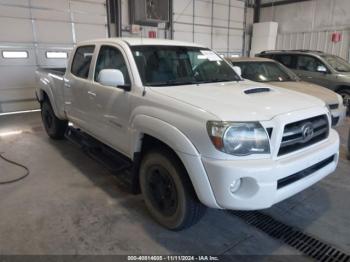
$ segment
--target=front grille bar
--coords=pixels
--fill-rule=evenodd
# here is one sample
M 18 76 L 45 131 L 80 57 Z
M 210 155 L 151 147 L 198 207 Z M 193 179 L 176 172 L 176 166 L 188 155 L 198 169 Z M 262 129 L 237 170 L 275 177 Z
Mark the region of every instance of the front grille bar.
M 286 177 L 278 180 L 277 183 L 277 189 L 280 189 L 293 183 L 312 174 L 321 169 L 325 167 L 334 161 L 335 157 L 335 155 L 332 156 L 322 161 L 296 173 Z

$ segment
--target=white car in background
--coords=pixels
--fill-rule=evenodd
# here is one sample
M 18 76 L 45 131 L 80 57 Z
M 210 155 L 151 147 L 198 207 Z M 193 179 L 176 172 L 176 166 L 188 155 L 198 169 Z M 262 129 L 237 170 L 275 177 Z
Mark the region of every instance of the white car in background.
M 43 69 L 37 71 L 38 85 L 36 93 L 42 109 L 42 119 L 48 135 L 54 139 L 63 138 L 69 121 L 78 129 L 123 155 L 133 166 L 133 180 L 141 191 L 151 215 L 162 225 L 173 230 L 179 230 L 192 225 L 203 215 L 204 206 L 222 209 L 251 210 L 267 208 L 309 187 L 334 171 L 337 165 L 339 154 L 339 136 L 331 127 L 330 111 L 323 101 L 313 97 L 281 88 L 263 85 L 241 79 L 234 71 L 231 65 L 209 49 L 198 44 L 164 40 L 140 39 L 115 39 L 111 38 L 82 42 L 74 49 L 66 70 Z

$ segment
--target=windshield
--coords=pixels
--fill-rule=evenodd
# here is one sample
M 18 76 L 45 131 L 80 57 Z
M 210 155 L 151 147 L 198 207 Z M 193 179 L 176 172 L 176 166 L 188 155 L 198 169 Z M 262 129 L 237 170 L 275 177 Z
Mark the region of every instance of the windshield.
M 274 62 L 262 62 L 251 61 L 247 62 L 232 62 L 233 65 L 241 68 L 243 78 L 251 80 L 257 82 L 276 82 L 293 81 L 297 81 L 298 79 L 296 75 L 286 68 L 279 64 Z
M 142 80 L 145 86 L 163 86 L 180 85 L 206 83 L 218 82 L 235 81 L 241 80 L 230 65 L 214 52 L 208 49 L 192 47 L 172 46 L 143 46 L 135 46 L 131 47 L 132 52 Z
M 332 68 L 339 72 L 350 72 L 350 64 L 345 60 L 337 56 L 333 55 L 323 55 L 322 58 L 325 59 Z

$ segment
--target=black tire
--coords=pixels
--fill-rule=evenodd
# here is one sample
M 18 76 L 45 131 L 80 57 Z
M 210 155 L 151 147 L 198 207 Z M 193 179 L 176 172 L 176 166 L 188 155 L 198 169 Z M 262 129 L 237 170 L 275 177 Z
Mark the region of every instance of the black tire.
M 46 100 L 42 102 L 41 109 L 41 114 L 43 123 L 46 131 L 50 138 L 57 140 L 62 139 L 63 139 L 68 125 L 68 121 L 58 119 L 55 114 L 49 101 L 47 100 Z
M 344 90 L 340 90 L 338 93 L 342 96 L 344 103 L 347 108 L 347 114 L 345 115 L 350 116 L 350 90 L 346 90 L 346 89 Z
M 175 154 L 166 148 L 162 148 L 157 150 L 147 152 L 143 157 L 140 168 L 140 187 L 147 207 L 153 218 L 161 225 L 171 230 L 176 231 L 190 227 L 199 221 L 205 213 L 206 207 L 200 203 L 196 196 L 190 180 L 184 167 Z

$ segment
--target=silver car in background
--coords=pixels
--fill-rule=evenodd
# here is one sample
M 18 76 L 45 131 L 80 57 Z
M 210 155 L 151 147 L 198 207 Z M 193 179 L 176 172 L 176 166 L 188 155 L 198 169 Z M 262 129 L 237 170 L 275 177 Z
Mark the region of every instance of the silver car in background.
M 327 104 L 332 116 L 332 126 L 337 126 L 342 122 L 345 116 L 346 112 L 342 97 L 338 94 L 328 89 L 321 86 L 303 81 L 290 70 L 276 61 L 270 59 L 257 57 L 253 58 L 242 57 L 238 58 L 232 58 L 226 58 L 233 65 L 236 72 L 244 78 L 252 81 L 259 82 L 268 83 L 272 85 L 292 90 L 314 96 L 322 100 Z
M 295 72 L 302 80 L 326 87 L 331 90 L 336 92 L 342 96 L 349 116 L 350 102 L 350 64 L 345 60 L 337 56 L 318 51 L 304 50 L 282 50 L 278 51 L 263 51 L 255 56 L 274 59 Z

